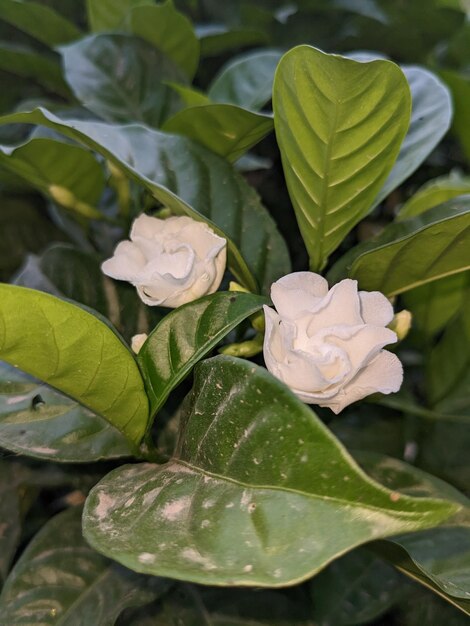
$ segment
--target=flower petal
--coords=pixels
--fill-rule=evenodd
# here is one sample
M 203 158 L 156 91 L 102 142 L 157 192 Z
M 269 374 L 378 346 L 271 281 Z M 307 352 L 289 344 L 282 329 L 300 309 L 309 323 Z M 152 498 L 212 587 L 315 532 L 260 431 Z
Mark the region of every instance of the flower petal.
M 367 396 L 373 393 L 379 392 L 386 394 L 397 392 L 400 388 L 403 381 L 403 368 L 401 363 L 396 355 L 383 349 L 365 368 L 361 369 L 355 377 L 346 385 L 342 388 L 334 398 L 320 405 L 329 407 L 333 412 L 337 414 L 350 404 Z
M 379 326 L 387 326 L 392 320 L 394 316 L 393 306 L 390 302 L 381 292 L 375 291 L 370 292 L 364 291 L 359 291 L 359 295 L 361 308 L 361 313 L 364 323 Z
M 363 321 L 360 312 L 360 303 L 357 288 L 357 281 L 349 279 L 344 279 L 332 287 L 325 298 L 318 304 L 308 325 L 307 332 L 310 337 L 325 328 L 347 325 L 353 326 L 362 325 Z
M 125 280 L 131 282 L 135 281 L 144 269 L 146 261 L 144 256 L 138 247 L 133 243 L 129 241 L 122 241 L 117 246 L 112 257 L 102 263 L 101 268 L 104 274 L 118 280 Z
M 297 272 L 286 275 L 271 285 L 271 298 L 277 310 L 282 317 L 292 320 L 297 318 L 315 309 L 318 304 L 328 293 L 328 283 L 324 278 L 317 274 L 310 272 Z

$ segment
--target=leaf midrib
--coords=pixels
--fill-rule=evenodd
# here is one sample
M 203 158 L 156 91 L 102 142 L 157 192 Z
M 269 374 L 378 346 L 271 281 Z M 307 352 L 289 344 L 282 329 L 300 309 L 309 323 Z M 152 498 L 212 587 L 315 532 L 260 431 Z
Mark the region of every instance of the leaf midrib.
M 165 470 L 167 466 L 172 464 L 181 465 L 197 473 L 234 484 L 242 488 L 275 491 L 290 493 L 316 500 L 325 500 L 338 503 L 344 506 L 369 509 L 375 511 L 386 512 L 396 516 L 417 517 L 423 517 L 435 513 L 435 511 L 408 511 L 389 509 L 360 502 L 347 500 L 340 498 L 301 491 L 296 489 L 272 485 L 262 485 L 245 483 L 234 478 L 209 471 L 185 461 L 172 457 L 166 464 L 161 466 L 160 469 Z M 456 504 L 447 500 L 434 498 L 419 498 L 419 502 L 425 502 L 435 504 Z M 414 501 L 418 499 L 400 493 L 400 499 L 407 501 Z M 386 491 L 386 487 L 382 488 Z

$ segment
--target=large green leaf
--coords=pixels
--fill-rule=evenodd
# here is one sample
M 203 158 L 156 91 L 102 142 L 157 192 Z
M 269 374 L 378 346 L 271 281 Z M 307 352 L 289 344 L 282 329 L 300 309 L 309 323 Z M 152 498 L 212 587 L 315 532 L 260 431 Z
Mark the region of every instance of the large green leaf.
M 262 306 L 268 302 L 264 297 L 244 293 L 220 292 L 187 304 L 168 314 L 153 331 L 139 352 L 138 359 L 151 399 L 152 413 L 156 412 L 166 400 L 169 394 L 189 373 L 197 362 L 213 349 L 217 343 L 246 318 L 260 310 Z
M 430 499 L 414 499 L 391 492 L 366 477 L 345 450 L 310 409 L 264 369 L 243 360 L 220 356 L 200 364 L 196 371 L 194 388 L 183 411 L 179 440 L 173 458 L 165 465 L 144 464 L 120 467 L 109 474 L 89 493 L 84 514 L 84 532 L 87 539 L 96 549 L 138 571 L 208 584 L 258 586 L 281 586 L 307 579 L 344 552 L 371 539 L 433 526 L 449 516 L 455 509 L 451 503 Z
M 361 625 L 377 619 L 386 612 L 403 596 L 404 578 L 389 565 L 365 548 L 358 548 L 332 563 L 311 581 L 311 590 L 313 602 L 313 615 L 318 626 L 348 626 Z
M 146 188 L 161 202 L 177 214 L 185 214 L 195 219 L 207 222 L 219 234 L 228 239 L 228 265 L 235 277 L 252 291 L 257 291 L 256 276 L 265 293 L 276 279 L 290 272 L 290 264 L 286 246 L 273 221 L 261 203 L 256 193 L 226 161 L 187 139 L 158 132 L 140 125 L 121 126 L 75 120 L 63 120 L 42 108 L 28 113 L 16 113 L 0 118 L 0 124 L 15 123 L 39 124 L 56 130 L 94 149 L 123 168 L 127 174 Z
M 67 98 L 70 94 L 68 87 L 63 78 L 60 66 L 56 59 L 42 55 L 28 48 L 7 42 L 0 42 L 0 69 L 24 78 L 31 79 L 48 90 Z
M 51 47 L 70 41 L 79 37 L 81 33 L 74 24 L 62 16 L 49 6 L 45 6 L 36 2 L 19 0 L 0 0 L 0 19 L 5 21 L 45 44 Z
M 426 69 L 416 66 L 403 66 L 402 69 L 409 83 L 412 97 L 412 110 L 410 124 L 408 131 L 401 147 L 395 164 L 373 204 L 375 206 L 412 174 L 425 160 L 441 140 L 450 127 L 452 116 L 452 104 L 449 91 L 438 77 Z
M 120 28 L 129 12 L 136 6 L 147 4 L 151 4 L 153 0 L 86 0 L 88 19 L 91 31 L 112 31 Z
M 77 306 L 42 292 L 12 285 L 0 284 L 0 358 L 58 389 L 105 418 L 135 444 L 139 443 L 147 427 L 148 413 L 148 402 L 139 370 L 132 355 L 119 338 L 108 326 L 93 315 Z
M 207 105 L 196 106 L 180 111 L 166 121 L 162 128 L 166 131 L 184 135 L 190 138 L 232 162 L 237 160 L 254 145 L 263 139 L 273 128 L 273 121 L 271 117 L 246 110 L 240 107 L 229 104 L 205 104 Z
M 470 194 L 470 177 L 463 177 L 457 176 L 451 175 L 438 178 L 430 181 L 421 187 L 400 209 L 397 220 L 401 220 L 416 216 L 431 208 L 460 195 Z
M 96 208 L 104 188 L 104 176 L 103 169 L 91 152 L 79 146 L 44 138 L 35 138 L 18 147 L 0 146 L 0 166 L 21 177 L 28 183 L 59 202 L 70 210 L 90 218 L 99 218 L 103 216 Z
M 149 333 L 161 318 L 154 308 L 145 306 L 138 296 L 134 287 L 124 282 L 113 281 L 104 275 L 100 268 L 101 262 L 97 256 L 87 253 L 65 244 L 57 244 L 50 247 L 39 257 L 29 256 L 27 262 L 15 278 L 14 283 L 21 286 L 37 289 L 61 297 L 73 300 L 92 308 L 108 318 L 113 325 L 129 342 L 134 334 Z
M 438 279 L 470 269 L 470 196 L 462 196 L 432 209 L 414 218 L 391 224 L 376 238 L 358 245 L 341 258 L 329 273 L 329 280 L 334 283 L 345 275 L 358 280 L 362 289 L 369 290 L 378 290 L 389 296 L 397 295 Z
M 358 221 L 366 215 L 392 167 L 409 124 L 411 104 L 410 91 L 405 77 L 399 68 L 391 62 L 380 60 L 364 63 L 333 55 L 329 55 L 308 46 L 299 46 L 285 54 L 279 64 L 274 81 L 273 102 L 276 134 L 281 152 L 286 181 L 302 235 L 309 253 L 311 270 L 316 271 L 323 268 L 329 255 Z
M 12 626 L 31 624 L 46 626 L 113 626 L 120 613 L 128 607 L 144 605 L 165 592 L 169 582 L 136 575 L 104 558 L 89 547 L 81 535 L 81 508 L 71 508 L 51 519 L 32 540 L 9 575 L 0 597 L 0 614 L 5 625 Z
M 282 55 L 279 51 L 264 49 L 246 53 L 235 58 L 222 68 L 209 87 L 208 95 L 214 102 L 231 103 L 255 111 L 260 109 L 271 100 L 274 75 L 275 70 Z
M 429 529 L 419 533 L 405 534 L 372 544 L 371 547 L 379 554 L 390 561 L 405 573 L 434 590 L 447 600 L 470 614 L 470 602 L 468 592 L 470 585 L 470 501 L 454 488 L 433 476 L 397 460 L 370 453 L 361 453 L 358 457 L 361 465 L 376 479 L 403 494 L 446 498 L 462 504 L 463 508 L 442 527 Z
M 179 108 L 178 95 L 162 81 L 184 81 L 184 74 L 166 55 L 140 39 L 122 34 L 99 34 L 92 35 L 60 48 L 63 60 L 65 76 L 74 93 L 84 106 L 105 120 L 123 122 L 132 121 L 143 122 L 153 126 L 160 126 L 165 119 Z
M 431 337 L 441 330 L 448 323 L 461 307 L 466 294 L 470 289 L 470 272 L 466 271 L 429 283 L 405 293 L 404 298 L 405 307 L 412 312 L 414 325 L 427 336 Z
M 175 9 L 172 0 L 167 0 L 159 5 L 145 5 L 134 8 L 128 17 L 128 23 L 132 32 L 150 43 L 163 52 L 179 66 L 191 80 L 196 72 L 199 61 L 199 41 L 195 34 L 191 23 L 187 17 Z
M 8 365 L 0 362 L 0 446 L 10 451 L 28 456 L 65 462 L 87 462 L 120 457 L 130 457 L 134 452 L 123 435 L 103 418 L 44 384 Z

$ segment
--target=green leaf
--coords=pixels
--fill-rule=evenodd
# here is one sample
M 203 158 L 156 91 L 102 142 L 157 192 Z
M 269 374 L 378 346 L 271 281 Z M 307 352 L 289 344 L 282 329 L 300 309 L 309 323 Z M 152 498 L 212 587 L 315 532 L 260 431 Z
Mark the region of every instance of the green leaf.
M 185 214 L 200 221 L 205 221 L 221 236 L 228 240 L 228 265 L 236 279 L 254 293 L 258 290 L 256 276 L 264 292 L 268 292 L 273 281 L 290 272 L 290 262 L 286 246 L 272 219 L 260 201 L 258 195 L 226 161 L 187 139 L 166 134 L 138 125 L 121 126 L 75 120 L 62 120 L 44 109 L 37 109 L 31 112 L 17 113 L 1 117 L 0 124 L 15 123 L 40 124 L 56 130 L 97 151 L 103 156 L 121 166 L 128 175 L 142 185 L 175 214 Z
M 444 501 L 399 497 L 366 477 L 345 450 L 310 409 L 264 369 L 242 360 L 220 356 L 203 362 L 196 370 L 194 388 L 185 405 L 178 442 L 173 459 L 166 465 L 145 464 L 120 467 L 109 474 L 89 493 L 84 514 L 84 534 L 88 541 L 101 552 L 138 571 L 207 584 L 282 587 L 310 577 L 343 553 L 373 538 L 434 526 L 456 510 L 454 505 Z
M 403 66 L 402 69 L 409 83 L 412 97 L 412 110 L 410 124 L 408 131 L 401 147 L 395 164 L 373 204 L 372 208 L 376 206 L 392 191 L 411 175 L 420 166 L 439 143 L 448 130 L 452 119 L 452 103 L 449 91 L 445 85 L 436 75 L 421 67 L 415 66 Z
M 185 72 L 189 79 L 193 78 L 199 64 L 200 45 L 190 21 L 187 17 L 175 9 L 172 0 L 167 0 L 159 5 L 151 5 L 139 6 L 133 9 L 128 18 L 131 32 L 145 40 L 164 53 Z
M 0 4 L 1 10 L 0 19 L 12 25 L 43 43 L 51 47 L 77 39 L 81 34 L 80 30 L 71 22 L 56 12 L 53 8 L 31 1 L 25 2 L 21 0 L 1 0 Z
M 350 277 L 359 281 L 361 289 L 370 290 L 378 290 L 390 297 L 410 290 L 430 282 L 464 271 L 470 267 L 470 196 L 462 196 L 432 209 L 414 218 L 391 224 L 376 238 L 358 245 L 341 258 L 328 274 L 330 282 L 335 283 L 346 274 Z
M 65 240 L 65 235 L 54 226 L 34 203 L 30 198 L 6 195 L 0 195 L 0 280 L 9 280 L 13 271 L 17 270 L 27 253 L 38 252 L 53 241 Z
M 470 79 L 462 72 L 446 70 L 441 70 L 440 75 L 450 89 L 452 96 L 454 105 L 453 130 L 460 142 L 464 151 L 466 157 L 470 162 L 470 133 L 468 123 L 470 112 Z
M 46 89 L 58 94 L 63 97 L 68 98 L 70 94 L 68 87 L 63 78 L 61 69 L 59 63 L 53 58 L 41 55 L 35 51 L 18 45 L 5 42 L 0 42 L 0 69 L 24 78 L 31 79 Z
M 163 81 L 185 81 L 183 73 L 167 56 L 147 43 L 135 37 L 121 34 L 100 34 L 92 35 L 60 48 L 63 61 L 65 76 L 74 93 L 84 106 L 105 120 L 122 122 L 131 121 L 143 122 L 152 126 L 160 126 L 165 119 L 179 109 L 178 96 Z
M 101 272 L 101 262 L 99 258 L 68 245 L 57 244 L 50 247 L 39 257 L 30 256 L 25 265 L 14 279 L 15 284 L 41 290 L 56 296 L 74 300 L 91 308 L 104 315 L 129 342 L 134 334 L 147 333 L 157 324 L 161 317 L 154 308 L 145 306 L 138 296 L 134 287 L 124 282 L 112 281 Z
M 429 400 L 436 410 L 452 413 L 458 413 L 464 409 L 470 409 L 470 316 L 468 315 L 470 302 L 470 291 L 466 290 L 460 313 L 456 319 L 449 325 L 440 341 L 433 349 L 427 362 L 427 388 Z M 446 400 L 450 395 L 454 396 L 450 402 Z
M 103 418 L 44 384 L 8 365 L 0 362 L 0 446 L 18 454 L 56 461 L 80 463 L 115 458 L 132 456 L 134 452 L 123 435 Z
M 310 257 L 310 268 L 316 272 L 324 267 L 330 253 L 334 251 L 349 231 L 365 216 L 390 171 L 397 156 L 409 123 L 411 100 L 407 82 L 401 70 L 391 62 L 380 60 L 364 63 L 333 55 L 329 55 L 309 46 L 299 46 L 285 54 L 279 63 L 274 82 L 273 101 L 276 134 L 281 152 L 286 181 L 302 235 Z
M 463 177 L 457 176 L 451 175 L 438 178 L 430 181 L 421 187 L 401 208 L 397 217 L 397 221 L 414 217 L 438 205 L 461 195 L 470 194 L 470 177 Z
M 374 551 L 389 560 L 403 572 L 434 590 L 447 600 L 470 614 L 470 603 L 468 592 L 470 581 L 470 501 L 454 488 L 435 477 L 398 460 L 370 453 L 362 453 L 357 457 L 361 464 L 373 478 L 404 494 L 443 498 L 456 501 L 464 507 L 441 528 L 428 529 L 422 532 L 402 535 L 370 544 Z
M 200 41 L 201 57 L 208 57 L 220 55 L 234 49 L 257 45 L 262 45 L 267 43 L 267 35 L 259 30 L 240 27 L 241 28 L 228 27 L 221 25 L 207 24 L 197 27 L 196 33 Z
M 428 337 L 431 337 L 444 328 L 461 307 L 466 294 L 470 289 L 470 272 L 462 272 L 424 285 L 403 294 L 405 307 L 411 311 L 413 316 L 413 324 Z
M 166 315 L 150 335 L 138 354 L 138 359 L 151 399 L 151 412 L 155 413 L 164 404 L 170 393 L 190 372 L 196 363 L 212 350 L 226 335 L 245 319 L 260 310 L 268 301 L 263 297 L 250 294 L 230 292 L 219 292 L 187 304 Z
M 52 198 L 70 210 L 86 217 L 98 219 L 102 218 L 102 214 L 95 208 L 99 201 L 104 188 L 104 176 L 103 169 L 91 152 L 79 146 L 44 138 L 36 138 L 18 147 L 0 146 L 0 165 L 9 171 L 21 177 L 31 185 L 46 195 Z
M 139 576 L 107 560 L 90 548 L 82 537 L 81 528 L 81 508 L 72 508 L 61 513 L 50 520 L 31 541 L 7 579 L 0 598 L 0 613 L 8 626 L 35 624 L 43 626 L 67 625 L 80 626 L 113 626 L 120 613 L 128 607 L 144 605 L 165 592 L 168 586 L 167 581 Z
M 311 591 L 313 602 L 313 616 L 318 626 L 346 626 L 361 625 L 377 619 L 391 608 L 404 594 L 404 579 L 389 565 L 364 548 L 359 548 L 336 560 L 311 581 Z
M 239 55 L 224 66 L 214 79 L 209 88 L 208 95 L 214 102 L 229 103 L 255 111 L 260 110 L 265 104 L 271 100 L 274 74 L 282 53 L 275 50 L 264 49 Z
M 183 101 L 186 107 L 193 107 L 201 105 L 211 104 L 210 98 L 201 91 L 192 87 L 187 86 L 174 83 L 168 83 L 178 94 Z
M 263 139 L 273 128 L 273 121 L 271 117 L 249 111 L 230 104 L 208 104 L 188 108 L 178 112 L 166 121 L 162 127 L 164 131 L 184 135 L 196 141 L 213 152 L 222 156 L 233 162 L 238 159 L 253 146 Z
M 88 20 L 91 31 L 110 31 L 118 29 L 121 27 L 128 13 L 136 6 L 152 3 L 152 0 L 86 0 Z
M 91 314 L 77 306 L 42 292 L 16 286 L 0 284 L 0 358 L 49 384 L 103 417 L 135 444 L 139 443 L 146 429 L 148 416 L 148 402 L 139 370 L 132 355 L 119 338 L 108 326 Z

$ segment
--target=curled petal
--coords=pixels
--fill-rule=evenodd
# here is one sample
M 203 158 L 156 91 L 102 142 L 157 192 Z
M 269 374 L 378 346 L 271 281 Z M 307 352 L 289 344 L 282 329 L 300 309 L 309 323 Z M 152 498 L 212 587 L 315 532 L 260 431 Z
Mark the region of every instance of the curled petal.
M 314 310 L 323 297 L 327 295 L 328 291 L 328 283 L 324 278 L 316 274 L 309 272 L 296 272 L 283 277 L 274 283 L 271 288 L 271 298 L 279 314 L 284 318 L 293 320 L 305 313 Z

